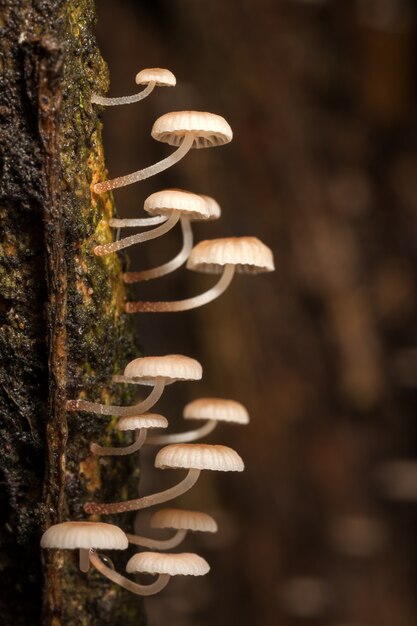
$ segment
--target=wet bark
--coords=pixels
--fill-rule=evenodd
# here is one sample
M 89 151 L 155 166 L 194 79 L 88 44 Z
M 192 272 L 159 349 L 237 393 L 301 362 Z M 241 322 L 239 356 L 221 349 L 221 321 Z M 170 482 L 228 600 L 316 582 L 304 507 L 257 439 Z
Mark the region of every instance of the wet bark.
M 6 625 L 41 624 L 49 625 L 145 623 L 140 601 L 94 574 L 80 575 L 76 553 L 59 551 L 40 553 L 39 538 L 48 525 L 69 519 L 86 519 L 82 509 L 86 497 L 107 500 L 135 494 L 137 481 L 137 459 L 99 461 L 88 453 L 91 439 L 107 445 L 112 439 L 111 419 L 83 414 L 65 414 L 65 398 L 79 396 L 81 392 L 93 399 L 128 401 L 127 394 L 109 383 L 112 374 L 119 371 L 134 352 L 132 332 L 122 311 L 124 299 L 117 259 L 97 259 L 91 252 L 93 244 L 111 239 L 107 218 L 113 213 L 113 198 L 92 196 L 91 184 L 104 177 L 100 113 L 89 103 L 92 91 L 105 92 L 109 77 L 92 32 L 95 20 L 94 3 L 89 0 L 3 0 L 0 4 L 0 398 L 1 483 L 0 496 L 0 569 L 3 581 L 0 587 L 1 623 Z M 128 557 L 115 555 L 116 566 L 121 570 Z

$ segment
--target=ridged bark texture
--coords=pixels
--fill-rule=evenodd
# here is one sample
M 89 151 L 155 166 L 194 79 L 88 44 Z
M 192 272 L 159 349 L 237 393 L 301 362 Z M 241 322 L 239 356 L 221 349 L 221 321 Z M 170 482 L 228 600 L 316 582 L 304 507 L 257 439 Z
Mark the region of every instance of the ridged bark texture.
M 33 625 L 144 624 L 141 601 L 94 574 L 80 574 L 75 552 L 46 551 L 41 555 L 39 540 L 42 532 L 48 525 L 69 519 L 86 519 L 82 507 L 86 499 L 111 500 L 130 496 L 127 477 L 131 477 L 131 495 L 136 494 L 137 458 L 97 460 L 88 453 L 91 440 L 111 444 L 111 419 L 65 412 L 65 397 L 78 397 L 82 389 L 92 399 L 127 401 L 118 387 L 109 384 L 112 373 L 119 372 L 134 353 L 132 335 L 123 312 L 124 294 L 116 255 L 99 259 L 92 254 L 92 247 L 111 238 L 108 220 L 114 210 L 111 196 L 93 196 L 92 184 L 105 177 L 99 112 L 89 103 L 92 91 L 105 91 L 109 77 L 92 32 L 95 18 L 94 3 L 90 0 L 3 0 L 0 4 L 0 447 L 0 569 L 3 581 L 0 587 L 0 622 L 6 626 Z M 128 554 L 114 555 L 117 568 L 122 570 Z

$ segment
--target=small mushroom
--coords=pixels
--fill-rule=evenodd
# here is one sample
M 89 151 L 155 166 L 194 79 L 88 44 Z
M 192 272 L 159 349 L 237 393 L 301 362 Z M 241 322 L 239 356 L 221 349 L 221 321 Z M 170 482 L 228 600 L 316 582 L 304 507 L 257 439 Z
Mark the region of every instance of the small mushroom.
M 244 467 L 243 461 L 235 451 L 227 446 L 202 444 L 172 444 L 161 449 L 155 459 L 155 467 L 162 469 L 189 469 L 186 477 L 178 484 L 168 489 L 158 493 L 132 500 L 114 503 L 97 503 L 89 502 L 84 505 L 85 511 L 89 514 L 106 514 L 119 513 L 147 508 L 171 500 L 189 490 L 198 480 L 201 470 L 230 471 L 243 471 Z
M 153 385 L 152 392 L 141 403 L 128 407 L 123 407 L 116 405 L 106 405 L 81 399 L 67 401 L 66 405 L 67 411 L 77 411 L 90 412 L 103 415 L 112 415 L 122 417 L 134 417 L 144 413 L 154 406 L 163 393 L 165 386 L 180 380 L 200 380 L 202 376 L 202 366 L 194 359 L 181 355 L 166 355 L 164 356 L 140 357 L 130 362 L 126 367 L 123 375 L 117 375 L 113 377 L 113 382 L 133 384 L 148 385 Z
M 162 302 L 143 301 L 135 302 L 127 302 L 125 311 L 129 313 L 146 312 L 175 312 L 193 309 L 208 303 L 215 299 L 226 290 L 233 278 L 235 272 L 242 273 L 257 273 L 274 271 L 274 264 L 272 251 L 256 237 L 240 237 L 238 238 L 226 238 L 202 241 L 193 248 L 187 262 L 188 269 L 205 273 L 223 273 L 216 285 L 203 294 L 180 301 Z
M 138 93 L 130 96 L 122 97 L 104 97 L 94 93 L 91 98 L 91 103 L 105 106 L 114 106 L 134 103 L 144 99 L 153 91 L 156 86 L 161 87 L 170 87 L 176 85 L 176 79 L 173 73 L 166 69 L 160 68 L 149 68 L 141 71 L 136 75 L 135 82 L 139 85 L 146 85 L 145 89 Z
M 145 201 L 143 209 L 151 215 L 161 215 L 169 218 L 160 226 L 151 230 L 133 235 L 108 244 L 96 246 L 93 251 L 98 256 L 106 255 L 117 251 L 132 245 L 146 241 L 158 237 L 172 229 L 179 221 L 187 223 L 189 219 L 208 219 L 209 214 L 206 202 L 198 195 L 183 191 L 174 189 L 168 189 L 151 194 Z M 135 220 L 129 220 L 130 223 Z
M 201 398 L 187 404 L 184 408 L 183 415 L 184 419 L 201 420 L 207 420 L 205 424 L 197 429 L 179 433 L 152 436 L 147 439 L 147 444 L 166 445 L 172 443 L 182 443 L 195 441 L 211 433 L 216 427 L 219 421 L 230 422 L 241 424 L 247 424 L 249 421 L 249 416 L 245 407 L 240 403 L 233 400 L 216 398 Z
M 152 137 L 157 140 L 179 148 L 168 157 L 153 165 L 128 175 L 94 184 L 94 192 L 98 194 L 134 183 L 157 174 L 173 165 L 183 158 L 191 148 L 205 148 L 223 145 L 230 142 L 233 136 L 232 130 L 224 118 L 218 115 L 206 112 L 192 111 L 178 111 L 165 114 L 156 120 L 151 131 Z
M 153 549 L 162 550 L 172 549 L 180 544 L 185 537 L 188 531 L 212 532 L 211 533 L 217 532 L 218 529 L 216 521 L 209 515 L 205 513 L 174 508 L 165 508 L 157 511 L 152 515 L 150 522 L 151 528 L 164 529 L 175 529 L 176 533 L 171 538 L 163 540 L 159 540 L 145 537 L 134 534 L 127 534 L 129 542 L 133 544 Z
M 102 574 L 115 583 L 138 595 L 145 596 L 154 595 L 163 589 L 169 581 L 171 576 L 180 575 L 191 575 L 196 576 L 205 575 L 210 569 L 208 563 L 201 557 L 193 553 L 173 554 L 162 554 L 150 552 L 142 552 L 131 557 L 126 566 L 127 573 L 147 573 L 159 576 L 156 581 L 148 585 L 141 585 L 127 579 L 105 565 L 95 554 L 91 554 L 90 559 L 92 563 Z
M 79 549 L 79 566 L 81 571 L 86 572 L 89 570 L 89 558 L 91 549 L 126 549 L 128 545 L 127 537 L 123 531 L 115 525 L 105 523 L 77 521 L 56 524 L 49 527 L 41 537 L 41 548 L 75 549 Z
M 196 214 L 192 215 L 183 214 L 180 221 L 181 225 L 183 240 L 182 250 L 172 259 L 166 263 L 157 267 L 151 269 L 135 272 L 127 272 L 122 275 L 123 281 L 128 284 L 154 279 L 169 274 L 183 265 L 187 260 L 193 245 L 193 236 L 191 222 L 201 219 L 213 220 L 220 218 L 220 207 L 215 200 L 207 196 L 202 196 L 178 190 L 170 190 L 168 191 L 179 193 L 186 193 L 198 199 L 198 206 L 202 199 L 205 201 L 206 212 L 201 215 Z
M 102 447 L 94 443 L 89 446 L 92 453 L 98 456 L 110 456 L 129 455 L 139 450 L 146 441 L 148 429 L 161 428 L 165 428 L 169 425 L 166 418 L 160 415 L 151 413 L 144 413 L 138 416 L 121 418 L 117 424 L 117 428 L 121 431 L 135 431 L 135 441 L 131 445 L 123 447 Z

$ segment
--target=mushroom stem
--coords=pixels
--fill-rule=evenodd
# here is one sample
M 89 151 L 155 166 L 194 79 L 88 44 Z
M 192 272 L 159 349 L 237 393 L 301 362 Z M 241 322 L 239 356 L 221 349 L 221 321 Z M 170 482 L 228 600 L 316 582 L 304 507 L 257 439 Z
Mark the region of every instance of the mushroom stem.
M 113 218 L 109 220 L 110 227 L 118 228 L 131 227 L 142 227 L 153 226 L 161 224 L 167 221 L 168 217 L 165 215 L 156 216 L 145 218 Z
M 91 103 L 100 105 L 105 106 L 113 106 L 134 103 L 139 101 L 147 97 L 154 89 L 156 85 L 156 81 L 152 81 L 140 92 L 136 94 L 130 96 L 122 97 L 104 97 L 97 94 L 92 94 L 91 99 Z
M 135 405 L 127 407 L 123 407 L 116 405 L 106 405 L 92 402 L 80 399 L 78 400 L 68 400 L 66 404 L 67 411 L 75 411 L 90 412 L 103 415 L 112 415 L 120 417 L 130 417 L 139 415 L 147 411 L 154 406 L 161 396 L 164 390 L 166 382 L 164 378 L 158 378 L 155 383 L 151 392 L 143 401 Z
M 108 244 L 96 246 L 94 247 L 93 251 L 95 255 L 100 256 L 106 255 L 120 250 L 135 244 L 154 239 L 164 234 L 173 228 L 180 219 L 180 212 L 173 211 L 167 220 L 161 225 L 151 230 L 133 235 Z
M 143 180 L 159 173 L 169 168 L 183 158 L 192 147 L 194 140 L 194 135 L 191 133 L 185 135 L 179 147 L 171 155 L 155 164 L 125 176 L 96 183 L 93 188 L 95 193 L 100 194 L 113 189 L 122 187 Z
M 90 561 L 89 558 L 90 550 L 85 548 L 80 548 L 79 553 L 79 565 L 80 571 L 84 572 L 88 572 L 89 570 Z
M 132 454 L 140 449 L 144 443 L 146 439 L 147 433 L 147 429 L 142 428 L 137 430 L 136 431 L 135 441 L 131 445 L 123 447 L 102 447 L 94 443 L 90 444 L 90 449 L 93 454 L 99 456 L 119 456 Z
M 180 433 L 176 433 L 164 435 L 155 435 L 147 438 L 147 443 L 154 445 L 165 445 L 173 443 L 186 443 L 194 441 L 204 437 L 211 433 L 216 427 L 218 422 L 214 420 L 208 420 L 204 425 L 196 429 Z
M 176 485 L 166 490 L 136 499 L 114 503 L 97 503 L 89 502 L 84 505 L 84 510 L 89 514 L 106 514 L 121 513 L 129 511 L 133 511 L 147 508 L 173 499 L 189 490 L 197 481 L 201 470 L 197 469 L 191 468 L 184 479 Z
M 170 574 L 160 574 L 156 580 L 149 585 L 143 585 L 137 584 L 106 566 L 101 560 L 98 554 L 90 550 L 89 556 L 91 564 L 105 577 L 118 585 L 138 595 L 147 596 L 155 594 L 162 590 L 166 586 L 170 579 Z
M 184 539 L 188 531 L 181 529 L 176 531 L 176 532 L 171 538 L 163 540 L 159 540 L 151 538 L 147 538 L 139 535 L 131 534 L 126 533 L 129 543 L 148 548 L 160 550 L 167 550 L 172 549 L 178 546 Z
M 234 265 L 226 264 L 223 273 L 216 285 L 206 292 L 195 297 L 179 301 L 164 302 L 152 301 L 146 301 L 130 302 L 126 303 L 125 309 L 127 313 L 150 312 L 176 312 L 190 310 L 204 305 L 215 299 L 224 292 L 232 281 L 235 271 Z
M 183 265 L 187 259 L 193 246 L 193 236 L 191 224 L 189 218 L 183 217 L 180 219 L 183 238 L 183 245 L 181 251 L 172 259 L 167 263 L 151 269 L 135 272 L 127 272 L 122 275 L 123 281 L 127 284 L 150 280 L 156 278 L 169 274 Z

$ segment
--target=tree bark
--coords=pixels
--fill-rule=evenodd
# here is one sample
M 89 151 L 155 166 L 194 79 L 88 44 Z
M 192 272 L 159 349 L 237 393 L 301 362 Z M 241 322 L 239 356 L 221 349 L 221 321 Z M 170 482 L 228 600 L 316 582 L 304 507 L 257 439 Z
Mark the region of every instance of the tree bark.
M 90 103 L 91 93 L 106 91 L 108 74 L 92 33 L 95 17 L 92 0 L 3 0 L 0 4 L 0 221 L 0 434 L 1 448 L 0 569 L 4 577 L 0 590 L 1 623 L 9 625 L 144 624 L 143 609 L 137 598 L 114 586 L 94 573 L 80 574 L 75 553 L 68 551 L 46 551 L 41 556 L 39 542 L 42 531 L 49 525 L 70 519 L 84 519 L 83 503 L 92 497 L 105 500 L 129 496 L 127 477 L 131 475 L 132 495 L 137 483 L 136 459 L 100 460 L 90 455 L 89 444 L 94 439 L 107 446 L 112 440 L 111 419 L 83 414 L 65 414 L 66 397 L 78 397 L 82 390 L 88 398 L 127 402 L 126 394 L 110 384 L 112 373 L 119 372 L 134 352 L 132 334 L 123 312 L 124 297 L 116 258 L 96 258 L 92 253 L 93 244 L 111 240 L 108 218 L 114 211 L 111 195 L 93 196 L 91 184 L 105 177 L 99 113 Z M 115 556 L 116 567 L 121 570 L 128 557 L 124 554 Z M 114 518 L 123 528 L 123 518 Z

